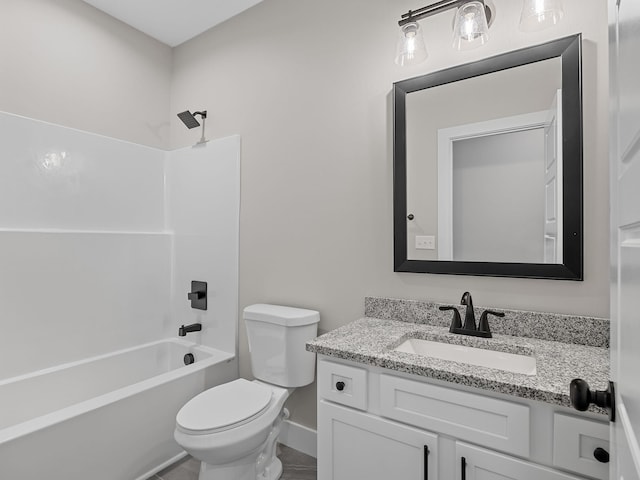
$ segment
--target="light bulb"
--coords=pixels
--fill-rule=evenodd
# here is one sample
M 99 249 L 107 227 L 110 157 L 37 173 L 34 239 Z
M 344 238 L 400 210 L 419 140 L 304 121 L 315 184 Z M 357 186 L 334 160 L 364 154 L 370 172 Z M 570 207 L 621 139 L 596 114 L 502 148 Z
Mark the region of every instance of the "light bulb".
M 417 22 L 412 22 L 406 24 L 401 27 L 400 36 L 398 41 L 396 54 L 395 63 L 401 66 L 414 65 L 420 63 L 425 60 L 428 56 L 421 29 Z
M 488 29 L 488 24 L 484 4 L 479 1 L 471 1 L 461 5 L 457 10 L 454 25 L 453 46 L 458 50 L 467 50 L 484 44 L 489 40 Z

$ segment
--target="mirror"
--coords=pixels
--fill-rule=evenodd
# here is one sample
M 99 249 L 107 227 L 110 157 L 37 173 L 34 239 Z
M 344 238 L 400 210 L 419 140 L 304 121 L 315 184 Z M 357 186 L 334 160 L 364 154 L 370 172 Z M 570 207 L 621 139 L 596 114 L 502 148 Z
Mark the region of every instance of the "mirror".
M 394 270 L 400 272 L 437 273 L 582 280 L 583 268 L 582 239 L 582 132 L 581 35 L 570 37 L 395 83 L 394 92 Z

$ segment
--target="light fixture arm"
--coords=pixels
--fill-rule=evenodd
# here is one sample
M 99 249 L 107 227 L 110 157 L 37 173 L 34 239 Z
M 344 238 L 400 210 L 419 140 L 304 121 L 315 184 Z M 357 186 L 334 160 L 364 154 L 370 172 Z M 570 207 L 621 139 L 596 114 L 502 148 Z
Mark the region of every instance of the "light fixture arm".
M 443 0 L 416 10 L 410 10 L 406 13 L 401 15 L 401 18 L 398 23 L 402 28 L 402 26 L 437 14 L 458 7 L 463 4 L 468 2 L 470 0 Z M 491 9 L 485 4 L 484 0 L 477 0 L 484 5 L 488 24 L 490 22 L 492 14 Z

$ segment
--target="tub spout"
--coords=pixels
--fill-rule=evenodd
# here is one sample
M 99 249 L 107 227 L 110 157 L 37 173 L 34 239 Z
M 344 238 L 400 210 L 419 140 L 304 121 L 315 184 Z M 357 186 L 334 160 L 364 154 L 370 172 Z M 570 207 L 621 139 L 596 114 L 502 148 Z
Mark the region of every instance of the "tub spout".
M 203 330 L 202 329 L 202 327 L 201 323 L 193 323 L 195 324 L 187 325 L 182 325 L 179 329 L 178 335 L 181 336 L 186 336 L 187 333 L 195 332 Z

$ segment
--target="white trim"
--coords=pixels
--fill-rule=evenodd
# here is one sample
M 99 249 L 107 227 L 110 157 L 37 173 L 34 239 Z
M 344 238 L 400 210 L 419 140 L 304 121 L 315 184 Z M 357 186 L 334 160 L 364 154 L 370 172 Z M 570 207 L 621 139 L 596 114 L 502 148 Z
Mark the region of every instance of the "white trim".
M 564 190 L 563 179 L 563 148 L 562 99 L 562 90 L 558 88 L 556 95 L 548 113 L 547 122 L 545 129 L 545 185 L 547 185 L 549 180 L 549 169 L 554 163 L 549 164 L 548 160 L 549 149 L 547 145 L 548 137 L 547 129 L 552 123 L 555 116 L 555 129 L 554 136 L 555 144 L 553 148 L 555 159 L 555 197 L 556 223 L 555 228 L 556 232 L 554 238 L 556 239 L 554 247 L 555 257 L 551 262 L 547 257 L 545 247 L 544 263 L 550 263 L 563 264 L 564 252 L 563 226 L 564 220 L 564 199 L 563 194 Z M 547 208 L 547 196 L 545 191 L 545 222 L 544 235 L 546 238 L 547 228 L 547 220 L 546 216 Z
M 150 479 L 153 475 L 176 463 L 188 455 L 188 454 L 185 450 L 179 454 L 153 468 L 146 473 L 136 478 L 136 480 L 145 480 Z
M 147 231 L 121 230 L 78 229 L 68 228 L 69 229 L 42 228 L 8 228 L 0 227 L 0 233 L 19 234 L 61 234 L 74 235 L 78 234 L 97 235 L 129 235 L 152 236 L 170 236 L 175 234 L 172 230 Z
M 437 167 L 438 173 L 438 233 L 437 237 L 438 253 L 438 260 L 453 260 L 453 180 L 452 176 L 453 160 L 453 141 L 521 131 L 542 128 L 547 124 L 548 111 L 541 111 L 507 117 L 486 121 L 451 127 L 438 130 L 438 163 Z
M 282 444 L 313 457 L 317 458 L 317 431 L 288 420 L 283 421 L 281 432 L 277 441 Z
M 627 445 L 636 470 L 636 474 L 640 476 L 640 446 L 636 437 L 635 432 L 625 406 L 620 396 L 617 396 L 616 401 L 616 415 L 626 438 Z M 613 436 L 614 432 L 612 432 L 612 438 Z

